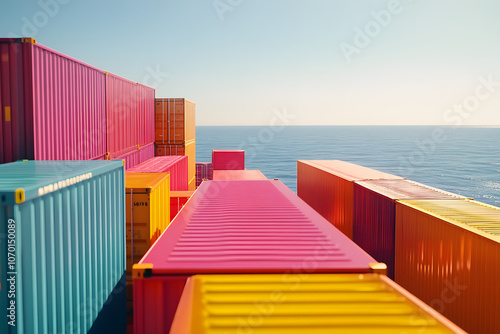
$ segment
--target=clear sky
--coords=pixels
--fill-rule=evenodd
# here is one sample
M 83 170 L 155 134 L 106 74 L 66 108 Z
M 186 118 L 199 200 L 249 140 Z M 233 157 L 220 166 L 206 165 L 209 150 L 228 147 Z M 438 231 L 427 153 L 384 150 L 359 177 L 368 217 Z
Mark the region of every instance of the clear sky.
M 100 68 L 156 88 L 156 97 L 185 97 L 197 103 L 197 125 L 269 125 L 277 111 L 288 113 L 290 125 L 500 125 L 500 1 L 444 0 L 359 1 L 309 0 L 147 0 L 143 1 L 47 0 L 35 1 L 3 0 L 0 5 L 0 36 L 31 35 L 40 43 Z

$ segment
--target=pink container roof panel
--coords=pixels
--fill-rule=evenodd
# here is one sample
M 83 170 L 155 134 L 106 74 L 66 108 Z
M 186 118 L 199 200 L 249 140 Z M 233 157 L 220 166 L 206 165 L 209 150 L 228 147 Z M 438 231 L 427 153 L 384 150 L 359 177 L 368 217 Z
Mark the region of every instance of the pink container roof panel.
M 376 261 L 300 199 L 279 180 L 259 180 L 255 181 L 204 181 L 170 225 L 139 263 L 152 264 L 152 274 L 242 273 L 325 272 L 372 272 L 371 265 Z
M 419 199 L 465 199 L 466 197 L 461 196 L 409 180 L 371 180 L 369 181 L 356 181 L 357 184 L 367 189 L 384 196 L 392 200 Z
M 376 179 L 405 179 L 401 177 L 382 172 L 369 168 L 361 166 L 347 162 L 338 160 L 300 160 L 300 162 L 305 163 L 318 168 L 342 178 L 351 181 L 369 180 Z
M 161 173 L 166 172 L 170 173 L 170 189 L 173 191 L 188 191 L 188 156 L 162 156 L 152 158 L 134 167 L 127 170 L 127 172 L 156 173 Z
M 107 110 L 106 114 L 107 138 L 107 149 L 111 159 L 137 149 L 139 142 L 139 128 L 138 119 L 139 107 L 138 95 L 139 86 L 135 83 L 112 74 L 106 75 L 106 82 Z
M 215 170 L 213 176 L 213 180 L 267 180 L 264 174 L 258 170 Z
M 245 169 L 245 154 L 244 150 L 212 150 L 212 161 L 214 170 L 241 170 Z
M 0 67 L 0 102 L 2 110 L 2 117 L 0 129 L 0 162 L 7 162 L 22 159 L 51 160 L 76 160 L 99 159 L 106 154 L 106 109 L 105 72 L 36 43 L 30 39 L 0 39 L 0 56 L 2 60 Z

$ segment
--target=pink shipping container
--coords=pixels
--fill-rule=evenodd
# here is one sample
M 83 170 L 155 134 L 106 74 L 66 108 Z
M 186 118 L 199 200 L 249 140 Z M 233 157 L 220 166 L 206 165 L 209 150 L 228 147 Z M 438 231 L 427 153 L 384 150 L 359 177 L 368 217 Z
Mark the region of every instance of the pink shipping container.
M 112 74 L 107 74 L 106 79 L 106 99 L 107 153 L 109 159 L 115 159 L 119 156 L 137 149 L 142 145 L 154 142 L 154 89 L 147 87 Z
M 137 165 L 154 157 L 154 143 L 151 143 L 139 149 L 140 150 L 135 150 L 115 158 L 113 159 L 120 160 L 125 160 L 125 168 L 128 172 L 128 169 L 133 167 Z
M 127 172 L 156 173 L 163 173 L 167 172 L 170 173 L 170 191 L 188 191 L 188 156 L 165 156 L 163 157 L 155 157 L 150 159 L 127 170 Z
M 213 164 L 208 162 L 202 162 L 200 163 L 196 163 L 196 187 L 198 187 L 204 179 L 209 180 L 213 180 Z
M 36 43 L 34 39 L 26 38 L 18 39 L 0 38 L 0 117 L 0 163 L 10 162 L 22 159 L 37 160 L 79 160 L 102 159 L 106 153 L 106 76 L 105 72 Z
M 264 174 L 258 170 L 214 170 L 213 180 L 267 180 Z
M 241 170 L 245 169 L 245 154 L 244 150 L 212 150 L 212 161 L 214 170 Z
M 282 273 L 285 280 L 291 274 L 334 273 L 356 273 L 385 272 L 385 265 L 377 262 L 299 198 L 279 180 L 268 180 L 246 181 L 204 181 L 165 231 L 138 264 L 134 266 L 134 333 L 167 333 L 170 327 L 187 278 L 195 274 Z
M 309 161 L 299 160 L 297 163 L 297 195 L 306 202 L 347 236 L 352 239 L 353 235 L 354 195 L 354 181 L 380 179 L 405 179 L 403 178 L 346 162 L 337 160 L 319 160 Z
M 354 184 L 354 212 L 353 241 L 361 247 L 378 261 L 383 262 L 388 266 L 388 276 L 394 280 L 395 264 L 395 222 L 396 200 L 425 199 L 466 199 L 464 197 L 434 188 L 415 182 L 407 180 L 374 180 L 370 181 L 356 181 Z

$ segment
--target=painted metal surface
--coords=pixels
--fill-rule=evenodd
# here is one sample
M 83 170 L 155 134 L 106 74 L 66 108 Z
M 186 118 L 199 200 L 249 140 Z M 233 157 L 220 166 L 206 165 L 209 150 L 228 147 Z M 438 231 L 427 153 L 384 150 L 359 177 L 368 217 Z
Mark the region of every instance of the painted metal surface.
M 195 140 L 195 104 L 187 99 L 181 98 L 157 98 L 155 101 L 155 140 L 157 144 L 183 144 L 190 141 Z
M 0 133 L 0 163 L 9 162 L 23 159 L 50 160 L 80 160 L 99 159 L 105 156 L 106 150 L 106 105 L 105 72 L 36 43 L 33 39 L 10 39 L 0 38 L 0 102 L 1 110 Z
M 395 277 L 397 282 L 468 332 L 473 333 L 500 333 L 500 290 L 497 285 L 500 280 L 500 208 L 475 201 L 467 200 L 408 200 L 396 202 L 396 268 Z
M 450 193 L 415 182 L 407 180 L 373 180 L 369 181 L 354 181 L 354 208 L 353 241 L 377 260 L 386 264 L 388 268 L 388 276 L 394 280 L 395 236 L 395 220 L 396 200 L 411 199 L 465 199 L 465 197 Z
M 181 155 L 185 155 L 185 146 L 186 145 L 182 144 L 176 145 L 178 144 L 166 145 L 156 144 L 155 156 L 160 156 Z
M 15 329 L 17 333 L 35 333 L 88 332 L 125 271 L 125 249 L 124 168 L 120 161 L 27 161 L 0 165 L 0 219 L 1 223 L 0 256 L 2 286 L 0 304 L 3 320 L 0 324 L 0 332 L 7 333 Z M 7 305 L 15 300 L 16 318 L 16 328 L 7 326 Z M 5 283 L 11 275 L 15 275 L 15 298 L 8 298 Z M 126 321 L 125 305 L 119 312 L 124 325 Z M 15 254 L 14 262 L 8 260 L 7 252 Z M 16 235 L 13 239 L 8 234 Z M 124 327 L 117 323 L 117 328 Z
M 142 163 L 154 157 L 154 142 L 147 145 L 137 150 L 137 149 L 115 158 L 113 159 L 120 160 L 125 160 L 125 166 L 126 170 Z
M 212 161 L 214 170 L 245 170 L 245 154 L 244 150 L 212 150 Z
M 188 191 L 188 156 L 165 156 L 163 157 L 155 157 L 148 160 L 131 168 L 127 169 L 127 172 L 156 173 L 170 173 L 170 190 L 175 191 Z
M 213 179 L 216 180 L 265 180 L 267 179 L 264 174 L 258 170 L 215 170 L 213 174 Z
M 213 180 L 213 164 L 210 162 L 203 162 L 199 163 L 197 162 L 195 168 L 196 166 L 196 188 L 200 185 L 203 180 Z
M 451 322 L 383 275 L 372 274 L 304 275 L 196 275 L 189 278 L 183 293 L 170 333 L 180 334 L 251 333 L 259 334 L 268 333 L 405 333 L 466 333 Z
M 202 273 L 311 273 L 315 272 L 344 273 L 368 273 L 373 271 L 374 259 L 345 236 L 299 198 L 279 180 L 270 180 L 246 181 L 204 181 L 166 230 L 134 269 L 134 323 L 135 333 L 166 332 L 169 328 L 186 279 L 190 275 Z M 147 279 L 141 272 L 141 268 L 148 268 Z
M 319 213 L 347 236 L 352 239 L 353 235 L 354 203 L 354 181 L 377 179 L 403 179 L 403 178 L 346 162 L 337 160 L 316 160 L 312 161 L 299 160 L 297 163 L 297 195 L 312 207 Z
M 182 144 L 160 145 L 156 144 L 155 156 L 181 155 L 185 155 L 188 156 L 188 190 L 193 191 L 196 189 L 196 140 L 191 140 L 191 141 Z
M 194 191 L 171 191 L 170 194 L 170 220 L 172 221 L 178 213 L 187 202 L 192 195 L 193 195 Z
M 155 107 L 155 90 L 149 87 L 139 84 L 138 83 L 139 105 L 138 109 L 139 111 L 137 120 L 138 128 L 138 144 L 142 146 L 146 145 L 155 141 L 155 127 L 154 129 L 155 119 L 154 113 Z

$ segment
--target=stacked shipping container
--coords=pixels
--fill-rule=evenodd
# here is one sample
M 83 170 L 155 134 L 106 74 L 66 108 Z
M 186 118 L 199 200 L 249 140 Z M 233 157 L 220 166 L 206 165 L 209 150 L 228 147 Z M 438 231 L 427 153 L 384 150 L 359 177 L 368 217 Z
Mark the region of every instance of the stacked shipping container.
M 174 218 L 182 208 L 187 202 L 192 195 L 193 195 L 194 191 L 171 191 L 170 194 L 170 220 L 172 221 Z
M 500 290 L 498 286 L 500 279 L 500 208 L 471 200 L 406 200 L 396 202 L 396 238 L 395 277 L 397 282 L 468 332 L 473 333 L 500 333 Z
M 245 170 L 245 154 L 244 150 L 212 150 L 212 161 L 214 170 Z
M 187 99 L 179 98 L 157 98 L 155 101 L 155 130 L 156 156 L 177 155 L 184 155 L 188 156 L 188 176 L 189 190 L 195 190 L 196 186 L 196 169 L 195 165 L 196 161 L 195 120 L 195 104 Z
M 170 173 L 170 191 L 188 191 L 188 156 L 166 156 L 164 157 L 154 157 L 132 168 L 127 170 L 127 172 L 156 173 Z
M 352 239 L 353 235 L 354 203 L 354 181 L 384 179 L 403 179 L 403 178 L 346 162 L 336 160 L 330 161 L 326 160 L 322 161 L 303 161 L 299 160 L 297 163 L 297 195 L 300 197 L 347 236 Z
M 211 163 L 206 162 L 202 162 L 200 163 L 196 163 L 196 188 L 200 185 L 203 180 L 213 180 L 213 164 Z
M 394 278 L 395 236 L 395 216 L 396 206 L 395 201 L 399 199 L 465 199 L 464 197 L 450 193 L 408 180 L 373 180 L 371 181 L 356 181 L 354 184 L 354 206 L 353 241 L 361 247 L 377 260 L 386 263 L 388 270 L 388 275 L 392 280 Z
M 95 332 L 124 332 L 126 324 L 124 279 L 125 267 L 125 212 L 124 169 L 121 161 L 28 161 L 0 165 L 0 232 L 2 236 L 0 244 L 0 272 L 2 285 L 0 303 L 2 318 L 0 332 L 32 333 Z M 7 324 L 11 310 L 14 304 L 14 327 Z
M 36 43 L 34 39 L 16 39 L 0 38 L 0 100 L 1 112 L 0 135 L 0 163 L 24 159 L 35 160 L 90 160 L 120 157 L 154 142 L 154 89 L 126 80 L 93 67 Z M 142 157 L 152 157 L 149 146 L 145 152 L 140 152 L 134 160 L 141 161 Z
M 134 269 L 134 333 L 166 333 L 169 329 L 187 278 L 192 275 L 203 273 L 280 273 L 284 274 L 301 273 L 368 273 L 379 270 L 385 271 L 385 265 L 378 263 L 306 204 L 278 180 L 255 181 L 204 181 L 168 228 Z
M 281 275 L 196 275 L 188 279 L 173 322 L 171 333 L 180 334 L 199 334 L 220 333 L 232 334 L 247 333 L 261 334 L 320 333 L 382 333 L 386 334 L 415 333 L 466 333 L 447 319 L 383 275 L 373 274 L 341 274 L 331 275 L 325 274 L 307 275 L 293 274 Z

